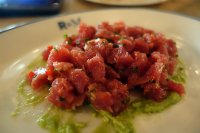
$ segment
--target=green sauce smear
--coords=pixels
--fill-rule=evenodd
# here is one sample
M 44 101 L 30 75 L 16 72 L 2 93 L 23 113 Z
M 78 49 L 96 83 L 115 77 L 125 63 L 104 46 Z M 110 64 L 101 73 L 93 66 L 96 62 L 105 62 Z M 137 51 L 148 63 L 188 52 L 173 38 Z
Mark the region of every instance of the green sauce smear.
M 112 132 L 111 129 L 112 128 L 107 122 L 103 122 L 97 127 L 96 128 L 93 132 L 94 133 L 111 133 Z
M 20 114 L 21 110 L 23 110 L 24 107 L 31 106 L 35 106 L 40 103 L 44 101 L 45 98 L 48 93 L 48 89 L 43 89 L 42 91 L 38 92 L 34 91 L 30 88 L 26 79 L 23 79 L 19 84 L 17 90 L 17 105 L 15 111 L 10 115 L 15 116 L 16 116 Z M 29 71 L 39 67 L 43 67 L 47 64 L 46 63 L 42 58 L 42 56 L 39 56 L 28 65 L 26 69 L 22 74 L 23 74 L 25 78 L 25 76 L 27 73 Z M 49 88 L 47 87 L 46 87 L 44 88 Z
M 37 92 L 33 91 L 30 87 L 26 87 L 28 86 L 27 80 L 25 79 L 21 81 L 18 86 L 17 93 L 17 104 L 16 108 L 14 112 L 12 112 L 12 116 L 16 116 L 19 115 L 21 110 L 23 110 L 24 107 L 31 106 L 35 106 L 40 103 L 44 101 L 45 98 L 48 93 L 48 90 L 47 89 L 41 90 L 43 91 Z
M 178 94 L 174 92 L 170 94 L 164 101 L 160 102 L 153 102 L 155 101 L 145 99 L 139 100 L 133 102 L 131 107 L 134 112 L 132 112 L 136 114 L 141 113 L 148 113 L 146 114 L 154 113 L 158 113 L 177 103 L 181 100 L 181 96 Z
M 56 107 L 50 107 L 47 112 L 42 115 L 42 116 L 38 118 L 37 122 L 41 127 L 46 129 L 53 133 L 79 133 L 81 128 L 83 128 L 88 124 L 81 122 L 77 122 L 73 119 L 74 115 L 71 112 L 69 117 L 64 119 L 65 115 L 65 113 L 70 113 Z
M 33 60 L 27 67 L 25 71 L 26 72 L 32 70 L 36 69 L 34 68 L 42 67 L 46 66 L 46 62 L 42 59 L 42 56 L 37 56 L 39 57 L 35 57 L 37 58 Z
M 151 100 L 143 99 L 138 99 L 132 102 L 126 110 L 119 115 L 115 117 L 108 113 L 104 111 L 96 111 L 88 106 L 85 108 L 92 110 L 97 118 L 103 119 L 101 124 L 100 124 L 94 129 L 93 133 L 109 133 L 113 132 L 120 133 L 135 133 L 134 126 L 133 128 L 132 122 L 136 116 L 143 114 L 147 114 L 158 113 L 165 110 L 171 106 L 179 102 L 182 98 L 178 93 L 172 92 L 164 101 L 160 102 L 155 102 Z M 47 111 L 41 114 L 36 120 L 38 125 L 43 128 L 46 129 L 52 133 L 81 133 L 82 129 L 86 127 L 88 123 L 86 122 L 78 122 L 74 117 L 77 112 L 63 110 L 54 106 L 50 106 Z M 42 89 L 45 91 L 37 92 L 33 91 L 28 85 L 27 80 L 22 80 L 18 86 L 17 95 L 17 101 L 18 101 L 16 109 L 11 115 L 15 116 L 19 115 L 21 111 L 25 107 L 29 107 L 36 106 L 43 102 L 48 93 L 48 86 L 46 89 Z M 179 61 L 176 69 L 176 73 L 168 79 L 180 83 L 186 83 L 186 76 L 183 63 Z M 42 67 L 46 64 L 41 57 L 38 57 L 28 66 L 24 73 L 25 75 L 29 71 L 37 67 Z
M 177 64 L 175 72 L 173 76 L 171 77 L 169 77 L 169 79 L 174 81 L 178 83 L 182 83 L 182 84 L 186 83 L 186 75 L 184 67 L 185 69 L 185 67 L 181 60 L 178 60 L 178 64 Z
M 99 114 L 104 117 L 104 120 L 108 123 L 106 124 L 110 124 L 110 126 L 114 129 L 116 133 L 133 133 L 135 132 L 130 120 L 125 118 L 124 116 L 124 118 L 121 116 L 120 115 L 116 117 L 114 117 L 107 112 L 103 111 L 99 111 Z

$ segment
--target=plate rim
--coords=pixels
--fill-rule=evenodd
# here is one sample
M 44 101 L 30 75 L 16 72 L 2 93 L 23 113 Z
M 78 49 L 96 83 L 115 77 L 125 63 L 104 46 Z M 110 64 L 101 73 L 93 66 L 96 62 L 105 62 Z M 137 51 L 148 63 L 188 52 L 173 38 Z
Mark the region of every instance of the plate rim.
M 160 4 L 164 2 L 167 2 L 167 0 L 161 0 L 156 2 L 150 3 L 140 3 L 132 4 L 134 3 L 130 4 L 125 4 L 127 3 L 123 4 L 119 5 L 121 4 L 114 4 L 97 1 L 91 0 L 84 0 L 87 2 L 98 4 L 110 6 L 119 6 L 120 7 L 125 6 L 129 7 L 130 6 L 148 6 Z
M 29 25 L 36 23 L 37 23 L 51 19 L 65 16 L 72 15 L 88 13 L 93 12 L 97 12 L 107 10 L 107 11 L 111 10 L 109 11 L 116 10 L 128 10 L 132 11 L 137 10 L 143 10 L 155 12 L 158 12 L 166 14 L 174 15 L 178 16 L 192 20 L 199 22 L 200 22 L 200 17 L 193 16 L 186 14 L 185 14 L 178 12 L 167 10 L 158 9 L 146 8 L 139 7 L 131 8 L 126 7 L 122 8 L 118 8 L 114 7 L 116 8 L 110 8 L 98 9 L 82 11 L 79 11 L 71 13 L 65 13 L 57 15 L 52 16 L 45 18 L 41 18 L 32 20 L 28 22 L 22 23 L 16 23 L 16 26 L 8 27 L 11 25 L 5 26 L 7 27 L 0 28 L 1 29 L 0 34 L 0 36 L 5 33 L 7 33 L 16 29 Z M 14 23 L 13 25 L 15 25 Z
M 60 15 L 59 16 L 55 16 L 50 18 L 42 19 L 42 20 L 47 20 L 47 22 L 49 22 L 49 20 L 47 19 L 56 18 L 59 17 Z M 34 24 L 36 22 L 30 23 L 30 25 L 29 24 L 25 24 L 25 25 L 33 26 L 31 24 Z M 76 13 L 66 15 L 68 16 L 68 15 L 76 15 Z M 65 15 L 61 15 L 61 17 L 65 17 Z M 157 13 L 157 12 L 152 12 L 152 14 Z M 135 10 L 130 10 L 130 11 L 135 11 Z M 19 27 L 23 27 L 23 25 Z M 145 11 L 148 11 L 148 10 L 145 10 Z M 143 11 L 142 9 L 141 11 Z M 40 23 L 40 21 L 38 21 Z M 41 21 L 41 22 L 43 22 Z M 14 28 L 14 29 L 16 29 Z M 12 30 L 11 31 L 12 32 Z M 37 126 L 37 125 L 35 124 Z M 77 14 L 78 14 L 78 13 Z M 81 13 L 82 14 L 82 13 Z M 189 20 L 189 19 L 188 20 Z M 196 22 L 196 21 L 195 21 Z M 10 33 L 10 32 L 9 32 Z

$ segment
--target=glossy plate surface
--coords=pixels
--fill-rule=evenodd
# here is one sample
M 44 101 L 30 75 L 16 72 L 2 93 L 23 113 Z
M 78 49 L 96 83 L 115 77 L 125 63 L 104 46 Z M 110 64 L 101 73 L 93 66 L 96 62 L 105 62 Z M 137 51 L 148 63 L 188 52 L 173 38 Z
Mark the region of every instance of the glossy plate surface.
M 85 0 L 87 1 L 95 3 L 108 5 L 127 6 L 140 6 L 149 5 L 158 4 L 166 1 L 168 0 Z
M 42 49 L 49 44 L 56 44 L 63 41 L 63 35 L 76 33 L 79 22 L 81 21 L 91 25 L 96 25 L 103 21 L 109 21 L 110 23 L 118 21 L 124 21 L 127 25 L 132 26 L 136 25 L 151 29 L 164 34 L 168 37 L 173 39 L 177 42 L 177 46 L 179 50 L 180 57 L 185 64 L 187 73 L 186 94 L 182 101 L 165 111 L 158 114 L 138 116 L 133 122 L 136 129 L 137 133 L 199 133 L 200 131 L 200 104 L 199 106 L 200 98 L 200 59 L 199 61 L 200 53 L 200 22 L 196 20 L 173 14 L 143 9 L 114 9 L 110 10 L 104 10 L 60 16 L 26 25 L 0 34 L 0 90 L 0 133 L 44 133 L 48 131 L 42 129 L 33 121 L 29 118 L 16 119 L 11 117 L 10 114 L 15 108 L 15 99 L 17 86 L 20 80 L 23 78 L 21 73 L 32 60 L 39 55 Z

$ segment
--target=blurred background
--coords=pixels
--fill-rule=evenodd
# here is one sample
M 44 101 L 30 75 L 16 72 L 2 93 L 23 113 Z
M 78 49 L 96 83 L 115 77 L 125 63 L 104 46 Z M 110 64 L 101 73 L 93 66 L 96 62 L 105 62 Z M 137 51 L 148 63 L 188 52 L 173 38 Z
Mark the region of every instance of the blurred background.
M 175 13 L 181 13 L 181 14 L 196 18 L 196 19 L 200 19 L 200 0 L 0 0 L 0 32 L 28 22 L 35 21 L 39 19 L 46 18 L 52 16 L 63 14 L 67 14 L 79 12 L 83 12 L 93 10 L 105 9 L 114 8 L 124 8 L 124 7 L 132 9 L 133 8 L 137 8 L 139 7 L 151 9 L 156 9 L 164 11 L 171 11 Z

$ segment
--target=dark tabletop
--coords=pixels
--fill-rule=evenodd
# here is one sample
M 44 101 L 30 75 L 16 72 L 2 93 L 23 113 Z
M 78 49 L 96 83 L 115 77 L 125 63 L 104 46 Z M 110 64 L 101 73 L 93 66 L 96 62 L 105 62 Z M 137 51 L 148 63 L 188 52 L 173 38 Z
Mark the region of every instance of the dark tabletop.
M 172 12 L 179 13 L 190 16 L 195 18 L 200 19 L 200 0 L 166 0 L 168 1 L 159 4 L 148 6 L 140 6 L 144 8 L 163 10 L 164 11 L 168 11 Z M 63 7 L 60 13 L 59 14 L 67 13 L 82 12 L 92 10 L 100 9 L 117 8 L 123 8 L 125 7 L 109 6 L 103 5 L 87 2 L 84 0 L 65 0 L 64 3 Z M 3 28 L 10 26 L 11 27 L 17 25 L 15 24 L 25 23 L 36 19 L 45 18 L 49 16 L 25 16 L 23 17 L 14 17 L 4 18 L 0 18 L 0 29 Z M 128 8 L 132 9 L 133 8 L 138 8 L 138 6 L 130 6 L 126 8 Z

